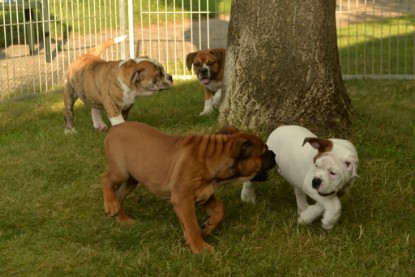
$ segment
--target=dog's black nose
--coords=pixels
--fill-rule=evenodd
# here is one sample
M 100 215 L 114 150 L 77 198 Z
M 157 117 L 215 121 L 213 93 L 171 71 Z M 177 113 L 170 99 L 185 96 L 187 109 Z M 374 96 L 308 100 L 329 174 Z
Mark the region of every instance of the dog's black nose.
M 314 189 L 318 189 L 320 186 L 322 182 L 323 181 L 319 178 L 313 178 L 312 183 L 312 188 Z
M 200 74 L 205 75 L 208 73 L 208 69 L 206 68 L 201 68 L 200 70 Z
M 171 81 L 173 84 L 173 79 L 172 75 L 168 75 L 168 77 L 167 77 L 169 81 Z
M 274 152 L 268 149 L 264 156 L 263 161 L 264 159 L 264 168 L 267 170 L 269 170 L 276 166 L 276 156 Z

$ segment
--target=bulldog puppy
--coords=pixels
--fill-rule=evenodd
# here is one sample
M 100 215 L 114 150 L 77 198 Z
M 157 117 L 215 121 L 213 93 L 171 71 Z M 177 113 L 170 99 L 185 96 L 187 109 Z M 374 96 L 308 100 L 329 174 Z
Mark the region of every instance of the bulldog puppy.
M 204 88 L 204 96 L 205 100 L 204 109 L 199 115 L 205 115 L 211 113 L 214 107 L 218 108 L 221 102 L 222 95 L 221 97 L 225 60 L 226 50 L 221 48 L 213 48 L 189 53 L 186 58 L 187 67 L 191 71 L 192 65 L 195 74 Z
M 104 208 L 107 215 L 117 218 L 118 222 L 129 223 L 134 222 L 125 212 L 123 206 L 124 200 L 140 183 L 160 198 L 170 200 L 182 227 L 185 239 L 192 252 L 198 253 L 204 249 L 212 252 L 215 248 L 202 240 L 202 235 L 210 234 L 224 218 L 224 208 L 221 202 L 214 196 L 216 186 L 235 181 L 244 181 L 253 179 L 260 181 L 266 180 L 267 176 L 266 171 L 275 166 L 275 155 L 270 151 L 262 140 L 254 135 L 237 131 L 230 134 L 200 135 L 177 136 L 165 134 L 146 124 L 135 122 L 125 122 L 110 128 L 104 143 L 108 167 L 106 172 L 102 174 L 102 186 L 104 198 Z M 196 215 L 195 204 L 200 204 L 207 213 L 208 218 L 201 228 L 197 221 Z
M 144 96 L 151 95 L 159 91 L 171 88 L 173 83 L 172 76 L 164 72 L 163 66 L 157 61 L 147 58 L 143 58 L 131 59 L 123 61 L 105 61 L 98 56 L 111 46 L 124 40 L 127 36 L 121 36 L 114 39 L 109 40 L 94 48 L 73 62 L 70 66 L 67 72 L 67 78 L 64 89 L 64 100 L 65 108 L 64 112 L 65 122 L 65 133 L 72 133 L 76 132 L 73 125 L 74 115 L 74 104 L 78 97 L 87 105 L 92 108 L 91 112 L 94 128 L 100 131 L 105 131 L 107 127 L 102 118 L 102 110 L 106 111 L 112 126 L 125 121 L 132 106 L 137 96 Z
M 307 129 L 299 126 L 289 125 L 279 127 L 272 132 L 267 141 L 268 148 L 276 153 L 276 160 L 278 171 L 294 188 L 299 215 L 298 223 L 303 224 L 310 224 L 321 216 L 322 227 L 326 229 L 332 229 L 341 215 L 341 204 L 339 198 L 342 195 L 350 188 L 355 181 L 357 176 L 358 162 L 358 155 L 356 149 L 349 141 L 341 139 L 328 139 L 318 138 Z M 246 202 L 255 202 L 255 197 L 254 184 L 250 182 L 245 182 L 241 194 L 242 200 Z M 309 205 L 307 199 L 307 195 L 317 202 L 313 205 Z

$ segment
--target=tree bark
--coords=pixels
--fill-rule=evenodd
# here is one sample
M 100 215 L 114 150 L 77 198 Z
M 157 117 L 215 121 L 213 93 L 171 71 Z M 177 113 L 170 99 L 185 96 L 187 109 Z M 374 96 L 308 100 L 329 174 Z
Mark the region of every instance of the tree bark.
M 322 136 L 333 135 L 348 136 L 351 125 L 351 102 L 343 83 L 341 75 L 337 43 L 335 16 L 336 4 L 334 0 L 312 0 L 308 1 L 294 0 L 285 1 L 269 0 L 233 0 L 228 35 L 228 43 L 224 84 L 224 97 L 220 112 L 219 121 L 224 124 L 236 125 L 241 128 L 270 131 L 282 124 L 296 124 L 301 125 Z

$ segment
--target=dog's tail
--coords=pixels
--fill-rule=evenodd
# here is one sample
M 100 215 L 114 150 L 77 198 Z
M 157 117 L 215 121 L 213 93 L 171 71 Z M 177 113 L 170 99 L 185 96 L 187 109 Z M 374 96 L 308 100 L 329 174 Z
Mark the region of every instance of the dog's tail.
M 126 39 L 127 36 L 126 35 L 122 35 L 106 41 L 88 51 L 87 54 L 96 56 L 100 56 L 105 50 L 115 44 L 117 44 L 121 42 Z

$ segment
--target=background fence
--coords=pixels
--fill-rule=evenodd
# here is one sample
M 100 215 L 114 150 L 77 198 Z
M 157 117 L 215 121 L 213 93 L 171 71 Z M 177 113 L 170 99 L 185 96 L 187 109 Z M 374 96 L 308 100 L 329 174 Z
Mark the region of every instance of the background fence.
M 74 59 L 102 41 L 125 33 L 129 33 L 129 39 L 124 43 L 110 49 L 102 56 L 106 59 L 123 59 L 130 56 L 147 55 L 162 62 L 170 74 L 182 77 L 191 76 L 191 72 L 185 67 L 185 57 L 188 52 L 209 47 L 226 47 L 228 26 L 231 0 L 92 0 L 88 1 L 76 0 L 0 0 L 0 100 L 4 100 L 57 89 L 63 86 L 66 68 Z M 380 1 L 344 0 L 337 0 L 336 20 L 340 60 L 344 78 L 415 79 L 415 0 L 384 0 Z

